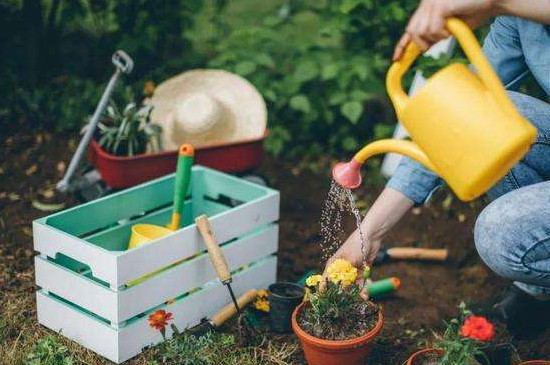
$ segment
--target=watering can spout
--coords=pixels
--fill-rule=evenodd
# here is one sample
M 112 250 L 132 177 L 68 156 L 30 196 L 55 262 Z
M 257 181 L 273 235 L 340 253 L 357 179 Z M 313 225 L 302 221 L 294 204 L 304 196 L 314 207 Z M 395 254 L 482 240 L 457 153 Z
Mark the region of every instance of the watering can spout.
M 369 144 L 364 147 L 348 162 L 339 162 L 333 167 L 332 174 L 334 181 L 344 188 L 354 189 L 360 186 L 362 181 L 360 170 L 361 166 L 371 157 L 375 155 L 388 153 L 392 152 L 401 154 L 411 158 L 421 163 L 436 173 L 435 166 L 415 143 L 403 140 L 383 139 Z

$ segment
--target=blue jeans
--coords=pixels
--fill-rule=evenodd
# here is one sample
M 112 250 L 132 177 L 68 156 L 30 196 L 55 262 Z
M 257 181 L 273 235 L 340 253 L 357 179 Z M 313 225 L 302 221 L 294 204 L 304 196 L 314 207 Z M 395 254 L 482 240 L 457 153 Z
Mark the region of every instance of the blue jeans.
M 510 96 L 521 114 L 533 123 L 538 130 L 536 142 L 526 156 L 496 185 L 488 192 L 488 196 L 493 200 L 482 212 L 475 225 L 475 244 L 482 259 L 494 272 L 513 281 L 516 286 L 529 294 L 540 297 L 550 297 L 550 180 L 550 153 L 550 105 L 539 100 L 522 94 L 511 92 Z

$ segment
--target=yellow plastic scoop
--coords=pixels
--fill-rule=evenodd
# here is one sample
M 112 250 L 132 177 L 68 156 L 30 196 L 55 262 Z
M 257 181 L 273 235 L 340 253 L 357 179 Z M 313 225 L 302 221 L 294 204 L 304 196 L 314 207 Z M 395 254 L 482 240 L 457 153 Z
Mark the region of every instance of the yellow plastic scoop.
M 132 227 L 131 236 L 128 247 L 130 249 L 137 247 L 149 242 L 167 235 L 173 232 L 173 231 L 167 228 L 160 226 L 149 224 L 137 224 Z
M 150 224 L 137 224 L 132 227 L 130 240 L 128 245 L 128 249 L 132 249 L 167 235 L 176 230 L 180 227 L 181 216 L 183 212 L 184 201 L 189 186 L 191 173 L 191 168 L 193 164 L 194 156 L 194 147 L 190 144 L 184 144 L 180 147 L 176 171 L 174 194 L 174 205 L 171 222 L 167 226 L 168 228 L 162 226 Z

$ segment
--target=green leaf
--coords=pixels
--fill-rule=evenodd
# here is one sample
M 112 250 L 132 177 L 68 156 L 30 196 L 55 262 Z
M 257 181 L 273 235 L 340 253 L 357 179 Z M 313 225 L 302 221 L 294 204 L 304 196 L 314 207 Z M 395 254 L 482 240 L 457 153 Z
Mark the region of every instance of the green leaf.
M 361 2 L 361 0 L 343 0 L 340 6 L 340 11 L 345 14 L 347 14 L 357 7 Z
M 271 56 L 267 54 L 263 53 L 259 53 L 255 58 L 257 63 L 260 65 L 268 67 L 273 67 L 275 66 L 275 62 Z
M 272 90 L 268 89 L 263 92 L 263 96 L 264 96 L 266 100 L 274 102 L 277 100 L 277 96 L 275 92 Z
M 323 80 L 329 80 L 335 78 L 338 74 L 339 69 L 338 64 L 334 63 L 330 63 L 326 65 L 325 65 L 322 70 L 321 76 Z
M 354 151 L 357 149 L 358 145 L 358 144 L 355 138 L 354 137 L 348 136 L 349 137 L 345 137 L 342 141 L 342 146 L 345 150 L 350 151 Z
M 396 126 L 392 125 L 382 124 L 376 124 L 374 128 L 374 135 L 375 139 L 378 139 L 387 138 L 391 137 Z
M 332 106 L 341 104 L 346 98 L 347 97 L 345 93 L 341 92 L 336 92 L 332 94 L 331 94 L 329 98 L 329 105 Z
M 366 100 L 369 98 L 369 94 L 361 90 L 353 90 L 350 94 L 350 98 L 355 101 L 361 102 Z
M 316 63 L 310 60 L 307 60 L 300 63 L 297 67 L 294 73 L 294 79 L 299 82 L 303 83 L 311 80 L 317 77 L 319 73 L 318 67 Z
M 304 95 L 296 95 L 290 99 L 290 105 L 292 109 L 306 113 L 309 113 L 311 110 L 311 105 L 309 99 Z
M 347 102 L 341 106 L 341 110 L 342 114 L 354 124 L 357 123 L 363 112 L 363 108 L 362 104 L 356 101 L 349 101 L 351 102 Z
M 250 61 L 244 61 L 239 63 L 238 63 L 235 68 L 235 72 L 240 75 L 244 76 L 248 75 L 252 73 L 256 70 L 257 66 L 258 65 Z

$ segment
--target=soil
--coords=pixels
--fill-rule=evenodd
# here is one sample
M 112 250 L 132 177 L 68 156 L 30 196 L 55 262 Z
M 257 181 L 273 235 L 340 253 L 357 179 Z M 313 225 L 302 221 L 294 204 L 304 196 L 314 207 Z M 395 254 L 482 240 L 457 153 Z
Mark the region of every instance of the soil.
M 298 288 L 282 286 L 281 286 L 274 288 L 270 291 L 274 294 L 281 297 L 287 298 L 291 298 L 302 297 L 303 295 L 303 290 L 299 290 Z
M 316 323 L 312 314 L 312 308 L 306 305 L 297 319 L 299 325 L 305 332 L 317 338 L 337 341 L 353 339 L 363 336 L 372 330 L 376 325 L 379 319 L 378 315 L 379 311 L 378 306 L 373 303 L 360 301 L 354 304 L 347 310 L 343 316 L 335 319 L 330 318 L 324 319 L 320 323 Z
M 433 339 L 432 331 L 440 331 L 443 327 L 442 321 L 458 314 L 457 306 L 462 300 L 469 304 L 491 302 L 509 283 L 490 271 L 480 260 L 475 251 L 472 233 L 476 218 L 486 202 L 481 201 L 468 204 L 459 202 L 445 191 L 440 191 L 427 207 L 415 208 L 393 231 L 385 242 L 385 246 L 412 245 L 428 248 L 449 248 L 456 260 L 449 264 L 399 261 L 389 262 L 372 269 L 373 280 L 393 276 L 401 278 L 402 286 L 396 294 L 378 302 L 383 307 L 385 318 L 384 328 L 370 357 L 370 364 L 383 365 L 401 364 L 413 353 Z M 63 202 L 67 208 L 78 203 L 70 196 L 52 196 L 51 192 L 76 148 L 75 136 L 62 136 L 40 131 L 26 131 L 15 123 L 1 131 L 0 160 L 0 289 L 0 312 L 9 325 L 1 340 L 0 348 L 10 350 L 0 354 L 0 363 L 24 344 L 50 332 L 37 324 L 33 261 L 35 253 L 32 244 L 32 220 L 50 214 L 32 207 L 32 200 Z M 321 272 L 323 265 L 318 235 L 320 214 L 324 199 L 330 186 L 330 160 L 320 161 L 315 164 L 307 160 L 293 161 L 267 157 L 259 172 L 266 177 L 272 186 L 281 192 L 280 244 L 278 255 L 278 281 L 296 281 L 306 272 L 313 269 Z M 497 342 L 514 344 L 523 360 L 550 358 L 550 329 L 532 340 L 518 340 L 511 337 L 502 326 L 497 326 Z M 358 190 L 360 207 L 364 209 L 373 202 L 382 187 L 374 178 L 376 174 L 372 171 L 364 171 L 364 186 Z M 75 345 L 80 351 L 77 356 L 90 364 L 106 364 L 104 359 Z M 281 343 L 298 343 L 297 339 L 293 334 L 283 335 L 272 335 L 272 339 Z M 134 365 L 146 363 L 147 354 L 137 357 L 126 363 Z M 346 222 L 346 231 L 351 232 L 355 223 L 351 215 Z M 235 321 L 223 326 L 222 331 L 234 331 Z M 300 355 L 294 363 L 305 364 Z

